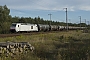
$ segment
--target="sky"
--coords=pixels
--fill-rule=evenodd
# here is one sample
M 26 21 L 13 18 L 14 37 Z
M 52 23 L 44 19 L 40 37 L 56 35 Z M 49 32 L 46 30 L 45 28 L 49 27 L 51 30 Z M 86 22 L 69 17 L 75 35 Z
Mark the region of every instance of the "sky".
M 51 14 L 51 20 L 53 21 L 66 22 L 66 11 L 65 13 L 66 9 L 63 8 L 67 8 L 67 12 L 68 24 L 69 22 L 72 23 L 80 23 L 80 17 L 78 16 L 81 16 L 81 23 L 85 23 L 85 19 L 87 24 L 89 20 L 90 22 L 90 0 L 0 0 L 0 6 L 2 6 L 6 5 L 10 10 L 10 15 L 14 17 L 14 16 L 23 17 L 30 17 L 34 18 L 39 16 L 39 17 L 44 19 L 45 20 L 50 20 L 50 15 L 47 14 Z

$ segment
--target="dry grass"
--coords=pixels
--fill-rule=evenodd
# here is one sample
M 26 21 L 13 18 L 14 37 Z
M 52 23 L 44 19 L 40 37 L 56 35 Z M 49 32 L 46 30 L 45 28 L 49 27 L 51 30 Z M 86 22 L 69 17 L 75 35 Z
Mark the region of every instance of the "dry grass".
M 43 34 L 35 35 L 27 35 L 29 36 L 22 35 L 14 37 L 4 38 L 0 38 L 0 41 L 15 41 L 16 42 L 23 41 L 31 43 L 31 46 L 32 44 L 35 48 L 35 51 L 32 53 L 29 52 L 30 54 L 23 55 L 23 56 L 24 57 L 20 56 L 17 58 L 22 57 L 18 60 L 26 59 L 27 60 L 31 59 L 34 60 L 60 60 L 61 59 L 62 60 L 63 59 L 60 52 L 63 50 L 63 51 L 66 50 L 67 50 L 68 44 L 66 47 L 65 43 L 68 42 L 72 41 L 71 42 L 73 41 L 74 43 L 74 40 L 81 40 L 79 41 L 84 40 L 90 39 L 90 34 L 88 33 L 83 33 L 80 31 L 70 31 L 68 32 L 60 32 L 56 33 L 58 32 L 54 33 Z M 68 53 L 70 53 L 69 51 Z

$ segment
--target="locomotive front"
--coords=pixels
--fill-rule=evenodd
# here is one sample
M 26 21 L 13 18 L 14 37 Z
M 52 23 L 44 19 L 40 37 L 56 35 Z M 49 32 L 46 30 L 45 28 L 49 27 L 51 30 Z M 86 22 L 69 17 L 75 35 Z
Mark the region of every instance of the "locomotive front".
M 10 28 L 10 32 L 16 32 L 16 24 L 14 23 L 13 22 Z

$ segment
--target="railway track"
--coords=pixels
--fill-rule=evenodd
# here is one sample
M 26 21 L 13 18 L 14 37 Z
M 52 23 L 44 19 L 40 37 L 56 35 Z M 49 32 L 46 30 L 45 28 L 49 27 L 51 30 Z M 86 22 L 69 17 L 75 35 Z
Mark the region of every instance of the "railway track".
M 20 33 L 16 33 L 4 34 L 0 34 L 0 38 L 11 37 L 23 35 L 32 35 L 43 34 L 54 33 L 63 32 L 67 32 L 65 31 L 48 31 L 46 32 L 34 32 L 24 33 L 26 32 Z M 71 30 L 69 31 L 73 31 L 75 30 Z
M 52 33 L 61 32 L 59 31 L 50 31 L 46 32 L 36 32 L 24 33 L 16 33 L 4 34 L 0 34 L 0 38 L 11 37 L 23 35 L 31 35 L 44 34 Z
M 21 34 L 0 34 L 0 38 L 11 37 L 15 36 L 19 36 Z

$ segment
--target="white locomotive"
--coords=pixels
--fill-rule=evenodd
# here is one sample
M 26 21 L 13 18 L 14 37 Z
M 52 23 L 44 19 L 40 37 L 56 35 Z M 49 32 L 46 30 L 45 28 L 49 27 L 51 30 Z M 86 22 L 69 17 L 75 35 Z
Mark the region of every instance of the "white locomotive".
M 33 24 L 23 23 L 12 23 L 11 28 L 10 26 L 10 31 L 13 32 L 23 32 L 28 31 L 26 32 L 34 31 L 38 31 L 38 29 L 37 24 Z

